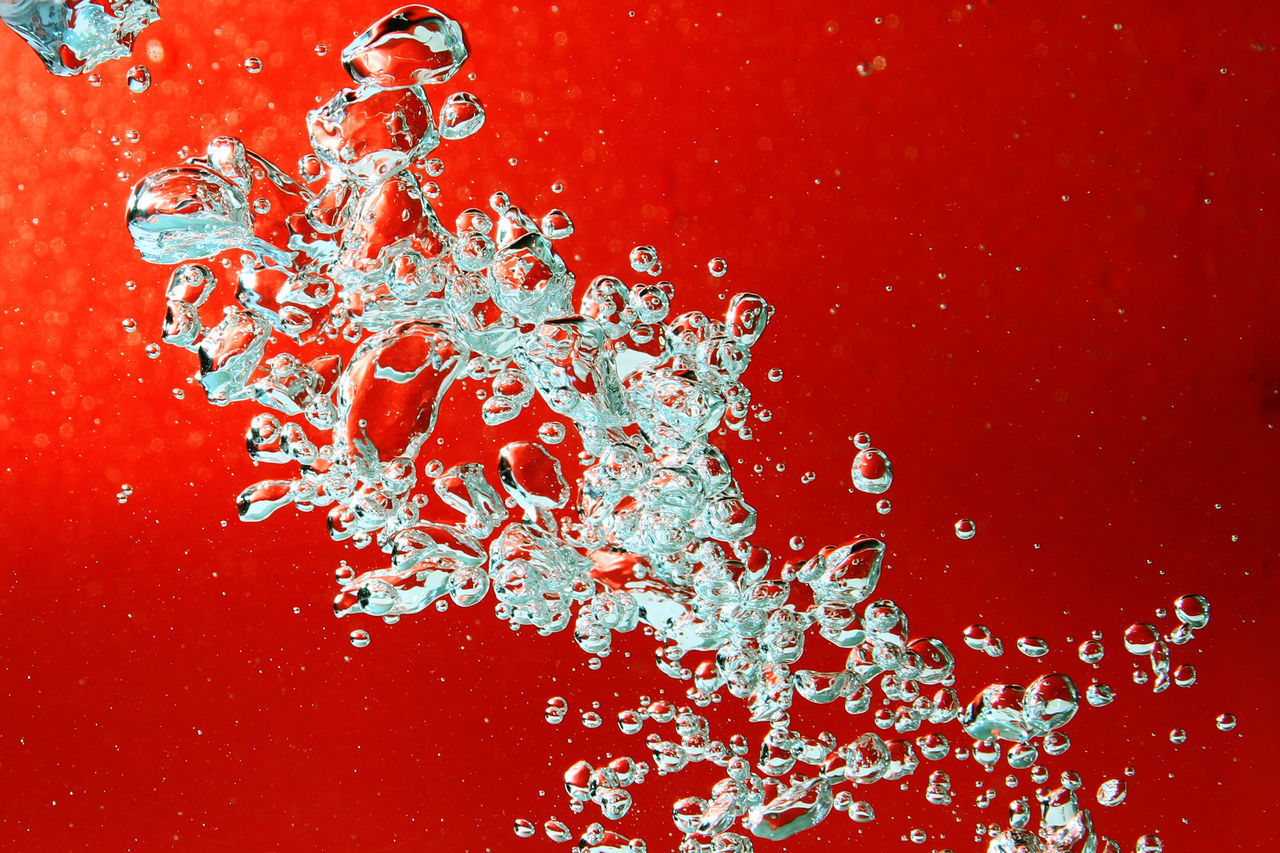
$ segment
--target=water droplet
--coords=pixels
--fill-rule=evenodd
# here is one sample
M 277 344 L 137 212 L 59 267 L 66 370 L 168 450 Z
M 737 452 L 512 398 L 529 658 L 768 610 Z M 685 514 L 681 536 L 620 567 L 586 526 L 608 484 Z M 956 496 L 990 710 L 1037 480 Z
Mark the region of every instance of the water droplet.
M 1187 734 L 1185 730 L 1180 728 L 1175 728 L 1169 732 L 1169 739 L 1172 744 L 1181 744 L 1185 742 L 1187 738 Z
M 874 448 L 862 449 L 856 456 L 852 464 L 851 473 L 853 485 L 860 491 L 871 494 L 880 494 L 888 490 L 892 483 L 893 476 L 892 467 L 888 458 L 882 451 Z
M 1035 637 L 1022 637 L 1017 640 L 1017 646 L 1020 652 L 1026 656 L 1033 658 L 1041 657 L 1048 653 L 1050 649 L 1048 643 L 1041 638 Z
M 1097 664 L 1104 658 L 1105 652 L 1103 644 L 1096 639 L 1083 641 L 1078 647 L 1078 656 L 1080 660 L 1088 664 Z
M 724 276 L 727 272 L 727 263 L 723 258 L 717 257 L 713 257 L 708 263 L 708 269 L 711 275 L 718 278 Z
M 968 540 L 973 538 L 976 533 L 976 525 L 974 520 L 963 518 L 956 521 L 954 525 L 955 533 L 956 537 L 962 540 Z
M 568 706 L 567 702 L 563 697 L 553 696 L 547 702 L 544 711 L 544 716 L 547 722 L 551 724 L 558 724 L 563 721 L 567 714 Z
M 775 367 L 769 370 L 767 376 L 768 380 L 772 382 L 779 382 L 783 377 L 783 369 Z
M 792 537 L 789 541 L 789 546 L 792 551 L 800 551 L 804 549 L 805 545 L 805 541 L 803 537 L 797 535 Z
M 876 504 L 876 509 L 879 514 L 884 515 L 890 513 L 892 509 L 892 505 L 890 500 L 886 498 L 884 499 L 880 499 Z
M 1178 666 L 1173 672 L 1172 677 L 1174 684 L 1179 687 L 1189 687 L 1195 684 L 1197 676 L 1196 668 L 1192 665 L 1186 664 Z
M 129 68 L 126 74 L 126 82 L 130 91 L 136 94 L 144 92 L 148 90 L 151 84 L 151 75 L 149 69 L 143 65 L 136 65 Z
M 809 471 L 804 473 L 801 477 L 801 484 L 807 484 L 812 483 L 816 478 L 816 473 L 812 471 Z
M 247 57 L 244 61 L 244 66 L 247 71 L 252 74 L 256 74 L 262 70 L 263 66 L 262 60 L 256 57 Z
M 135 319 L 131 318 L 125 318 L 122 322 L 122 326 L 125 331 L 129 333 L 135 332 L 137 329 L 137 323 Z
M 869 434 L 865 432 L 860 432 L 853 436 L 853 441 L 856 448 L 862 450 L 870 448 L 871 444 L 871 438 Z
M 538 429 L 539 437 L 544 443 L 553 445 L 561 443 L 566 438 L 566 431 L 565 427 L 562 423 L 555 421 L 549 421 L 543 423 Z
M 525 838 L 532 837 L 535 833 L 535 826 L 531 821 L 522 818 L 514 820 L 514 832 L 518 837 Z
M 1237 724 L 1237 719 L 1234 714 L 1226 713 L 1222 713 L 1217 716 L 1215 720 L 1216 727 L 1221 731 L 1225 732 L 1233 730 Z
M 574 233 L 574 226 L 570 218 L 563 210 L 553 209 L 544 215 L 540 223 L 540 229 L 544 236 L 551 240 L 565 239 Z
M 581 717 L 582 725 L 587 728 L 593 729 L 599 727 L 602 723 L 601 715 L 594 711 L 585 711 Z
M 1114 699 L 1114 693 L 1111 687 L 1105 684 L 1097 683 L 1089 686 L 1086 691 L 1086 699 L 1089 704 L 1094 707 L 1103 707 L 1110 704 Z
M 158 358 L 161 354 L 161 348 L 159 344 L 151 343 L 145 347 L 145 351 L 148 357 L 154 359 Z
M 97 87 L 101 86 L 102 80 L 101 75 L 96 72 L 88 74 L 87 78 L 88 84 L 93 87 Z
M 324 56 L 328 53 L 329 47 L 326 43 L 317 43 L 314 48 L 314 52 L 319 56 Z
M 357 629 L 350 632 L 349 638 L 351 645 L 357 648 L 363 648 L 369 645 L 371 638 L 369 632 L 363 629 Z
M 648 272 L 658 263 L 658 254 L 656 249 L 652 246 L 643 245 L 634 247 L 630 253 L 630 263 L 633 270 L 637 272 Z
M 1115 807 L 1124 801 L 1127 794 L 1127 786 L 1123 780 L 1112 778 L 1103 782 L 1098 788 L 1096 794 L 1096 799 L 1099 804 L 1105 807 Z

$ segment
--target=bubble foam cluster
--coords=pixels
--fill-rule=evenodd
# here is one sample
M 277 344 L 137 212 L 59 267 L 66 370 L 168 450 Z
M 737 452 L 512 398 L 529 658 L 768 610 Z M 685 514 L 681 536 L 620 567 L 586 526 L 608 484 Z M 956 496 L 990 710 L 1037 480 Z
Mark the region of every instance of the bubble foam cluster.
M 751 851 L 753 838 L 779 842 L 841 811 L 857 823 L 874 819 L 874 807 L 853 793 L 875 782 L 901 780 L 948 756 L 1049 776 L 1037 757 L 1062 753 L 1070 742 L 1061 730 L 1079 710 L 1081 692 L 1070 676 L 1049 672 L 1023 684 L 990 684 L 966 704 L 953 689 L 955 658 L 943 640 L 912 633 L 905 610 L 876 594 L 884 570 L 885 544 L 861 534 L 783 566 L 752 539 L 757 519 L 712 433 L 744 429 L 752 394 L 742 380 L 773 310 L 758 294 L 738 293 L 721 313 L 670 313 L 674 290 L 652 245 L 631 250 L 629 278 L 600 274 L 582 286 L 555 247 L 574 227 L 561 209 L 536 218 L 500 192 L 444 224 L 433 203 L 444 166 L 434 152 L 483 128 L 484 105 L 469 91 L 434 95 L 467 62 L 468 46 L 460 25 L 431 7 L 410 4 L 375 22 L 341 53 L 353 83 L 306 116 L 312 152 L 300 160 L 297 179 L 232 138 L 213 139 L 204 155 L 150 174 L 132 190 L 127 223 L 138 251 L 152 263 L 172 265 L 162 339 L 198 357 L 196 380 L 215 406 L 249 400 L 265 408 L 248 425 L 247 452 L 282 473 L 244 489 L 237 506 L 243 521 L 261 521 L 286 506 L 326 512 L 329 536 L 386 554 L 382 567 L 361 573 L 343 565 L 335 613 L 396 619 L 445 602 L 469 608 L 491 599 L 498 619 L 548 635 L 566 630 L 593 661 L 610 654 L 615 635 L 645 628 L 658 640 L 657 666 L 687 687 L 688 707 L 647 698 L 617 714 L 624 735 L 670 725 L 647 736 L 648 761 L 624 757 L 570 766 L 563 779 L 575 814 L 591 803 L 610 821 L 622 819 L 650 768 L 663 775 L 706 761 L 725 773 L 706 797 L 683 797 L 672 810 L 687 853 Z M 556 418 L 502 446 L 497 459 L 444 466 L 421 457 L 445 406 L 460 404 L 457 388 L 463 378 L 488 383 L 479 414 L 491 428 L 511 422 L 531 407 L 546 407 Z M 1080 781 L 1064 775 L 1063 786 L 1040 794 L 1038 828 L 1025 798 L 1011 804 L 1009 828 L 991 828 L 990 851 L 1112 850 L 1077 797 Z M 790 713 L 795 702 L 840 705 L 853 719 L 869 713 L 878 731 L 810 735 L 793 728 Z M 720 740 L 695 710 L 728 694 L 769 731 L 756 746 L 739 733 Z M 867 438 L 852 466 L 854 486 L 877 496 L 890 488 L 893 469 Z M 1144 623 L 1125 635 L 1126 648 L 1151 657 L 1158 680 L 1168 671 L 1168 645 Z M 644 850 L 644 844 L 592 823 L 579 836 L 578 847 L 596 853 Z M 1178 644 L 1207 622 L 1207 601 L 1180 598 Z M 845 657 L 835 669 L 806 667 L 806 647 L 817 644 Z M 938 769 L 928 776 L 927 800 L 951 803 L 951 777 Z M 994 656 L 1004 648 L 982 625 L 965 642 Z M 568 464 L 548 449 L 564 442 L 569 426 L 583 451 Z M 1031 659 L 1049 652 L 1045 641 L 1026 637 L 1018 646 Z M 573 840 L 567 825 L 551 819 L 543 827 L 553 840 Z M 563 721 L 568 704 L 557 696 L 545 709 L 548 722 Z M 1103 806 L 1124 799 L 1118 781 L 1098 791 Z M 1111 688 L 1095 684 L 1086 693 L 1094 706 L 1110 702 Z M 971 745 L 954 747 L 942 728 L 951 726 Z M 371 641 L 362 627 L 350 635 L 358 648 Z M 515 834 L 531 836 L 535 824 L 521 818 Z M 588 711 L 583 725 L 600 726 L 601 715 Z

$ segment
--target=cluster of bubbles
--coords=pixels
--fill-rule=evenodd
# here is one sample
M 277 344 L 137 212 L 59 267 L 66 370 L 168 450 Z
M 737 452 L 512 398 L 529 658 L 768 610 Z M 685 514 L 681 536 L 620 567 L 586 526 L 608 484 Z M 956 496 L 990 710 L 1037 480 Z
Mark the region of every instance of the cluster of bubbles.
M 60 76 L 70 76 L 88 72 L 106 60 L 128 56 L 138 33 L 159 18 L 157 0 L 6 0 L 0 4 L 0 20 L 25 40 L 35 51 L 50 72 Z
M 633 283 L 604 274 L 579 287 L 555 245 L 574 231 L 569 215 L 554 209 L 536 219 L 500 192 L 443 225 L 433 204 L 444 163 L 431 155 L 443 141 L 462 140 L 482 128 L 485 108 L 469 91 L 428 97 L 457 73 L 469 54 L 460 25 L 431 7 L 410 4 L 375 22 L 341 52 L 353 83 L 306 117 L 313 152 L 299 162 L 299 180 L 230 137 L 212 140 L 204 155 L 148 175 L 132 190 L 127 227 L 145 260 L 172 266 L 162 340 L 197 355 L 196 381 L 215 405 L 250 400 L 268 409 L 252 418 L 245 441 L 253 460 L 290 467 L 244 490 L 237 500 L 241 519 L 259 522 L 285 506 L 325 511 L 330 536 L 387 554 L 384 567 L 358 573 L 342 565 L 335 613 L 397 619 L 430 607 L 474 606 L 492 598 L 498 619 L 548 635 L 566 630 L 595 664 L 611 652 L 615 635 L 644 628 L 659 641 L 655 662 L 666 675 L 687 683 L 688 706 L 646 699 L 617 715 L 624 734 L 670 724 L 673 735 L 649 734 L 649 760 L 660 775 L 706 761 L 724 770 L 707 798 L 681 798 L 672 812 L 684 853 L 743 853 L 756 839 L 783 840 L 841 811 L 859 823 L 874 819 L 874 808 L 852 794 L 862 786 L 905 778 L 948 755 L 1048 776 L 1037 756 L 1061 754 L 1082 695 L 1071 677 L 1050 672 L 1024 684 L 990 684 L 966 704 L 954 690 L 954 656 L 944 641 L 914 634 L 902 607 L 876 596 L 886 545 L 867 534 L 778 566 L 769 550 L 751 541 L 757 518 L 711 434 L 721 428 L 744 432 L 752 394 L 741 379 L 773 310 L 761 296 L 739 292 L 719 317 L 693 311 L 671 316 L 672 288 L 654 246 L 637 246 L 629 257 Z M 538 441 L 516 440 L 500 448 L 493 470 L 477 460 L 448 467 L 420 457 L 452 388 L 463 378 L 489 384 L 479 414 L 490 427 L 508 423 L 538 400 L 557 417 L 538 428 Z M 990 851 L 1118 850 L 1095 834 L 1075 776 L 1039 796 L 1039 828 L 1030 831 L 1031 806 L 1018 800 L 1007 829 L 990 829 Z M 625 816 L 651 765 L 624 755 L 597 766 L 577 761 L 564 776 L 572 811 L 594 804 L 608 822 Z M 870 715 L 876 729 L 845 738 L 793 729 L 790 712 L 797 700 Z M 719 741 L 695 708 L 719 701 L 725 693 L 743 702 L 751 721 L 769 724 L 759 745 L 738 734 Z M 893 482 L 889 459 L 860 434 L 851 476 L 858 490 L 880 496 Z M 578 848 L 599 853 L 644 850 L 644 844 L 592 823 L 579 835 Z M 1125 646 L 1168 671 L 1167 643 L 1134 626 Z M 1167 639 L 1179 643 L 1207 621 L 1207 602 L 1188 596 L 1177 609 L 1184 626 Z M 837 649 L 845 663 L 832 670 L 802 665 L 807 644 Z M 567 438 L 567 423 L 583 448 L 570 472 L 551 450 Z M 994 656 L 1004 649 L 986 628 L 973 626 L 964 641 Z M 951 778 L 941 769 L 929 775 L 930 802 L 951 802 Z M 1106 806 L 1124 800 L 1124 784 L 1111 779 L 1096 796 Z M 1049 651 L 1043 639 L 1022 638 L 1017 647 L 1032 659 Z M 543 826 L 548 837 L 569 842 L 575 834 L 554 818 Z M 556 696 L 544 712 L 552 724 L 564 720 L 568 703 Z M 970 741 L 955 747 L 939 727 L 953 725 Z M 350 633 L 357 648 L 371 641 L 363 627 Z M 216 311 L 214 294 L 231 288 L 235 294 Z M 974 522 L 962 518 L 956 536 L 972 537 Z M 722 277 L 728 264 L 716 257 L 708 272 Z M 1090 687 L 1087 701 L 1104 705 L 1102 689 Z M 533 835 L 534 824 L 521 819 L 516 835 Z M 597 727 L 602 717 L 591 709 L 582 723 Z

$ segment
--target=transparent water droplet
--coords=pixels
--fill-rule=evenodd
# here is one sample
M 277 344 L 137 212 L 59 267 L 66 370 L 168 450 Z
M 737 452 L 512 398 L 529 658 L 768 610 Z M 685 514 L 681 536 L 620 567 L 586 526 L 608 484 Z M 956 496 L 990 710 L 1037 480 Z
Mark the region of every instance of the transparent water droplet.
M 350 632 L 349 639 L 352 646 L 356 648 L 363 648 L 369 645 L 371 638 L 369 632 L 363 629 L 357 629 Z
M 602 719 L 600 714 L 594 711 L 587 711 L 582 714 L 581 719 L 583 726 L 590 729 L 598 728 L 602 723 Z
M 1112 778 L 1103 782 L 1098 788 L 1096 794 L 1096 799 L 1099 804 L 1105 807 L 1113 807 L 1122 803 L 1127 795 L 1127 785 L 1123 780 Z
M 1215 724 L 1218 730 L 1225 732 L 1233 730 L 1237 724 L 1237 719 L 1234 714 L 1226 713 L 1222 713 L 1217 716 L 1215 720 Z
M 518 837 L 525 838 L 532 837 L 536 831 L 534 824 L 530 821 L 526 819 L 521 818 L 515 820 L 513 828 L 515 833 Z
M 956 521 L 954 525 L 955 534 L 958 539 L 965 540 L 972 539 L 976 533 L 976 525 L 974 520 L 963 518 Z
M 637 272 L 649 272 L 658 262 L 658 254 L 656 248 L 646 245 L 641 245 L 633 248 L 630 253 L 630 264 L 633 270 Z
M 784 374 L 782 369 L 777 367 L 769 369 L 767 376 L 768 380 L 772 382 L 780 382 Z
M 1111 687 L 1105 684 L 1097 683 L 1089 686 L 1086 691 L 1086 699 L 1089 704 L 1094 707 L 1103 707 L 1110 704 L 1114 699 L 1114 693 Z
M 122 326 L 126 332 L 131 333 L 137 331 L 137 323 L 135 319 L 131 318 L 125 318 L 122 322 Z
M 727 273 L 728 267 L 727 263 L 724 258 L 714 257 L 708 261 L 708 269 L 711 275 L 718 278 L 723 276 Z
M 1041 638 L 1037 637 L 1022 637 L 1017 640 L 1017 647 L 1020 652 L 1027 657 L 1036 658 L 1042 657 L 1050 651 L 1049 644 Z
M 891 463 L 883 452 L 874 448 L 868 448 L 860 451 L 853 460 L 851 471 L 853 485 L 860 491 L 871 494 L 880 494 L 888 490 L 892 483 L 893 475 Z
M 1078 656 L 1080 660 L 1088 664 L 1097 664 L 1104 658 L 1105 650 L 1102 643 L 1095 639 L 1083 641 L 1078 647 Z
M 551 724 L 558 724 L 564 720 L 568 710 L 568 703 L 563 697 L 553 696 L 547 702 L 544 711 L 544 716 L 547 722 Z
M 1175 728 L 1169 732 L 1169 739 L 1172 744 L 1181 744 L 1185 742 L 1187 738 L 1187 734 L 1185 730 L 1180 728 Z
M 130 91 L 136 94 L 142 93 L 148 90 L 151 84 L 151 75 L 149 69 L 144 65 L 136 65 L 129 68 L 126 74 L 126 82 Z
M 792 551 L 800 551 L 804 549 L 805 545 L 805 541 L 803 537 L 797 535 L 792 537 L 789 541 L 789 546 Z
M 151 343 L 145 347 L 145 351 L 148 357 L 154 359 L 158 358 L 161 354 L 161 348 L 159 344 Z
M 884 499 L 880 499 L 876 504 L 876 509 L 879 514 L 884 515 L 890 513 L 892 509 L 892 505 L 890 500 L 886 498 Z
M 249 73 L 254 74 L 259 73 L 263 67 L 263 63 L 260 58 L 251 56 L 246 58 L 243 63 L 245 68 Z

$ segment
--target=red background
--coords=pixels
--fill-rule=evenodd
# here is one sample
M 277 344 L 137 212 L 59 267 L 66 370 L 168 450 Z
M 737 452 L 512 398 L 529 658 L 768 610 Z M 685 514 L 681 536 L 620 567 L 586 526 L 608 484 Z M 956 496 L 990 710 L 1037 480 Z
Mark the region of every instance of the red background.
M 754 441 L 724 440 L 761 522 L 757 539 L 782 554 L 797 533 L 813 547 L 882 531 L 892 551 L 880 592 L 908 609 L 914 633 L 942 636 L 956 652 L 962 696 L 997 677 L 1023 682 L 1052 669 L 1090 680 L 1073 646 L 1099 628 L 1110 652 L 1097 674 L 1119 694 L 1109 709 L 1084 709 L 1067 730 L 1075 745 L 1048 767 L 1081 771 L 1087 792 L 1132 764 L 1128 802 L 1094 812 L 1096 826 L 1130 850 L 1137 835 L 1158 830 L 1169 849 L 1265 850 L 1273 837 L 1276 689 L 1272 674 L 1279 348 L 1277 341 L 1278 10 L 1269 3 L 842 4 L 564 2 L 530 7 L 458 0 L 443 8 L 467 29 L 475 78 L 445 85 L 478 93 L 490 116 L 479 136 L 444 148 L 443 221 L 502 187 L 531 210 L 565 207 L 579 226 L 562 250 L 580 277 L 623 272 L 631 245 L 656 244 L 677 287 L 676 310 L 717 309 L 725 292 L 757 290 L 779 309 L 747 377 L 772 420 L 753 423 Z M 569 638 L 513 634 L 484 605 L 369 626 L 374 643 L 355 651 L 329 608 L 339 558 L 370 568 L 378 559 L 328 542 L 321 517 L 285 511 L 260 526 L 235 521 L 234 495 L 258 478 L 241 443 L 253 406 L 213 410 L 185 380 L 195 362 L 177 349 L 148 360 L 143 346 L 158 339 L 167 271 L 139 261 L 124 228 L 124 201 L 134 180 L 225 133 L 289 167 L 305 149 L 303 113 L 345 83 L 337 52 L 384 9 L 362 2 L 168 2 L 134 49 L 154 75 L 150 92 L 129 94 L 123 59 L 102 66 L 103 86 L 49 76 L 15 35 L 0 31 L 5 141 L 0 148 L 0 247 L 0 486 L 6 580 L 0 667 L 0 845 L 8 849 L 361 850 L 552 850 L 547 838 L 516 839 L 511 821 L 558 816 L 581 829 L 558 790 L 561 770 L 576 758 L 643 753 L 642 738 L 580 727 L 576 714 L 596 699 L 607 720 L 639 694 L 683 691 L 650 665 L 652 641 L 633 636 L 595 673 Z M 973 824 L 1003 820 L 1008 790 L 985 812 L 972 806 L 981 771 L 950 762 L 956 806 L 924 802 L 924 766 L 905 794 L 887 783 L 860 792 L 877 807 L 877 822 L 860 827 L 838 813 L 784 847 L 812 851 L 860 837 L 864 849 L 899 849 L 909 828 L 927 828 L 930 848 L 974 849 Z M 1213 622 L 1173 658 L 1199 667 L 1198 684 L 1159 695 L 1131 684 L 1120 632 L 1187 591 L 1210 597 Z M 677 844 L 667 810 L 676 796 L 705 795 L 711 776 L 691 771 L 633 788 L 638 804 L 618 828 L 666 851 Z M 890 516 L 847 487 L 852 433 L 866 429 L 896 465 Z M 511 431 L 474 438 L 479 406 L 470 385 L 454 391 L 441 460 L 487 459 Z M 993 661 L 960 643 L 961 628 L 981 619 L 1006 640 L 1006 655 Z M 1021 633 L 1046 637 L 1054 652 L 1035 662 L 1012 650 Z M 558 693 L 575 709 L 559 729 L 542 722 L 543 700 Z M 744 728 L 732 698 L 715 712 L 719 737 Z M 978 536 L 961 543 L 950 528 L 961 515 L 977 520 Z M 729 276 L 712 280 L 704 265 L 713 254 L 729 260 Z M 871 725 L 835 715 L 842 738 Z M 1241 719 L 1231 734 L 1213 728 L 1223 710 Z

